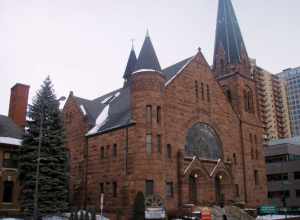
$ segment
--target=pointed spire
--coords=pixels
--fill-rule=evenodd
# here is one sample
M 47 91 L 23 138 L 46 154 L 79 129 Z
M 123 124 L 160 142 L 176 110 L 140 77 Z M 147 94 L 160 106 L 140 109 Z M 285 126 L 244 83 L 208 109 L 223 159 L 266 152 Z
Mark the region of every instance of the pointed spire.
M 130 54 L 128 60 L 125 71 L 123 77 L 124 79 L 128 79 L 129 78 L 131 73 L 134 72 L 136 63 L 137 63 L 137 59 L 133 44 L 133 43 L 132 41 L 132 46 Z
M 148 29 L 146 35 L 146 36 L 141 50 L 138 58 L 137 63 L 135 67 L 135 70 L 145 69 L 149 69 L 159 71 L 161 71 L 161 67 L 160 65 L 156 54 L 152 43 L 150 37 Z
M 225 53 L 225 57 L 224 64 L 238 64 L 242 62 L 242 53 L 244 53 L 244 56 L 248 57 L 246 49 L 237 19 L 234 10 L 231 0 L 219 0 L 218 15 L 217 19 L 216 32 L 215 44 L 214 59 L 214 64 L 216 64 L 217 57 L 220 50 L 223 50 Z

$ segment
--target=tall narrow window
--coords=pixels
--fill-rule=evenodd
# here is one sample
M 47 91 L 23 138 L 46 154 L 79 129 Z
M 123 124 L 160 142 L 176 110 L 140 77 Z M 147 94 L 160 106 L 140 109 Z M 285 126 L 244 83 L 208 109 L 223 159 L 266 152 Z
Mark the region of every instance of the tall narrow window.
M 167 144 L 167 158 L 170 159 L 172 158 L 172 149 L 170 144 Z
M 117 182 L 113 182 L 112 187 L 113 185 L 113 197 L 117 197 Z
M 201 99 L 204 100 L 204 84 L 205 83 L 201 82 Z
M 156 114 L 157 118 L 156 116 L 157 122 L 159 125 L 161 122 L 161 107 L 159 106 L 157 106 L 157 116 Z
M 166 197 L 171 198 L 173 197 L 174 191 L 173 186 L 173 182 L 167 182 L 166 185 Z
M 231 104 L 232 102 L 232 97 L 231 90 L 228 88 L 225 92 L 228 100 Z
M 250 113 L 254 113 L 254 109 L 253 94 L 251 89 L 247 87 L 244 91 L 244 105 L 245 111 Z
M 104 147 L 103 145 L 100 150 L 100 157 L 102 160 L 103 158 L 104 160 L 105 154 L 104 150 L 105 152 Z
M 110 149 L 110 146 L 108 144 L 106 147 L 106 158 L 109 158 L 110 154 L 109 156 Z
M 104 182 L 100 183 L 100 193 L 104 193 L 104 183 L 102 183 Z
M 11 181 L 4 181 L 3 197 L 3 202 L 6 203 L 12 203 L 13 199 L 13 193 L 14 183 Z
M 236 155 L 237 154 L 233 153 L 233 159 L 235 166 L 237 164 L 237 160 Z
M 206 85 L 207 93 L 207 101 L 210 102 L 210 89 L 209 85 Z
M 259 185 L 259 179 L 258 170 L 254 170 L 254 175 L 255 185 Z
M 161 148 L 161 135 L 157 135 L 157 149 L 158 153 L 161 153 L 162 149 Z
M 112 154 L 113 158 L 116 158 L 117 156 L 117 144 L 114 144 L 113 147 Z
M 152 134 L 147 134 L 146 137 L 146 151 L 148 155 L 151 155 L 152 151 Z
M 236 197 L 239 197 L 240 195 L 239 189 L 239 185 L 237 184 L 235 184 Z
M 255 135 L 254 134 L 254 139 L 255 147 L 256 151 L 255 149 L 255 158 L 258 159 L 258 155 L 257 144 L 258 144 L 257 140 L 257 136 Z
M 151 125 L 152 123 L 152 106 L 151 105 L 147 105 L 146 108 L 146 123 Z
M 199 97 L 199 89 L 198 82 L 199 81 L 195 80 L 195 93 L 196 101 L 198 101 Z
M 154 193 L 154 181 L 152 180 L 146 180 L 145 185 L 145 194 L 146 196 L 151 195 L 155 194 Z
M 224 60 L 222 59 L 220 59 L 220 68 L 222 73 L 224 73 Z

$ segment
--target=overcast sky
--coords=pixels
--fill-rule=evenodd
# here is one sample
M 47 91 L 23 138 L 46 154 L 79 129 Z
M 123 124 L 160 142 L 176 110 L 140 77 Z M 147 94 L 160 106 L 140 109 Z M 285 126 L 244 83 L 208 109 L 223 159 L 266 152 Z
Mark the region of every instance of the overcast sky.
M 0 0 L 0 114 L 7 114 L 9 101 L 10 89 L 17 82 L 31 85 L 30 100 L 48 74 L 55 85 L 57 96 L 67 95 L 72 90 L 76 96 L 92 99 L 112 90 L 121 87 L 123 83 L 122 77 L 131 47 L 130 39 L 134 38 L 136 51 L 139 52 L 147 27 L 162 67 L 167 66 L 195 54 L 200 46 L 209 63 L 212 63 L 218 0 L 69 0 Z M 274 73 L 278 72 L 288 67 L 300 66 L 300 0 L 232 0 L 250 57 L 256 58 L 258 65 Z

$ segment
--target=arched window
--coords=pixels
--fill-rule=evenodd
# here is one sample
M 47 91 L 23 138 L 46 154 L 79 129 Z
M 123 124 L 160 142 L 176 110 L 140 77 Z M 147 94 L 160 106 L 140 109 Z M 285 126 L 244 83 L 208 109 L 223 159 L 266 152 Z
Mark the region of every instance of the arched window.
M 244 103 L 245 111 L 251 113 L 255 112 L 254 111 L 253 93 L 251 89 L 249 87 L 246 87 L 245 91 L 244 89 Z
M 197 123 L 194 125 L 189 129 L 188 130 L 186 139 L 186 143 L 187 147 L 186 148 L 187 154 L 197 156 L 201 158 L 212 159 L 216 160 L 223 157 L 222 145 L 220 140 L 217 134 L 213 128 L 206 124 L 202 123 Z

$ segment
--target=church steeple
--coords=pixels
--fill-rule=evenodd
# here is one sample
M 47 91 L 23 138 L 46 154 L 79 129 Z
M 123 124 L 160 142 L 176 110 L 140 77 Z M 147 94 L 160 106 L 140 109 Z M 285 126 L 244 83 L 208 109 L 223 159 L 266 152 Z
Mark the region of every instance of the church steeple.
M 155 51 L 149 35 L 149 34 L 148 30 L 141 50 L 135 67 L 135 70 L 148 69 L 159 71 L 161 71 L 161 67 L 159 62 Z
M 248 57 L 246 49 L 237 19 L 234 10 L 231 0 L 219 0 L 218 14 L 216 28 L 215 46 L 214 55 L 214 70 L 218 69 L 218 66 L 222 70 L 224 66 L 229 65 L 237 65 L 245 63 L 245 61 L 248 62 Z
M 134 72 L 137 61 L 137 59 L 135 51 L 133 45 L 132 46 L 132 47 L 128 60 L 125 71 L 123 77 L 127 81 L 130 76 L 130 74 Z

